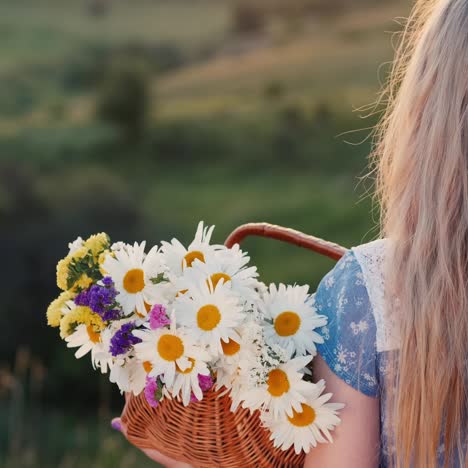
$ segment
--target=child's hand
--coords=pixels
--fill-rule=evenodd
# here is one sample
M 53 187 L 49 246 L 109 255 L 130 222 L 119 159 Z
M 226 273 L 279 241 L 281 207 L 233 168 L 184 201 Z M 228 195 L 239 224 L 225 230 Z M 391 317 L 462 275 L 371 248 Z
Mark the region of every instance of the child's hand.
M 156 450 L 137 447 L 139 449 L 147 456 L 152 460 L 163 465 L 167 468 L 192 468 L 192 466 L 188 464 L 172 459 Z M 128 441 L 127 427 L 122 422 L 121 418 L 114 418 L 111 423 L 112 428 L 122 433 Z M 129 394 L 126 392 L 125 397 L 126 405 L 129 399 Z
M 191 468 L 191 465 L 186 464 L 175 460 L 168 457 L 164 455 L 158 451 L 153 449 L 142 449 L 137 447 L 147 456 L 152 460 L 161 464 L 169 468 Z M 122 433 L 128 441 L 127 432 L 127 428 L 122 422 L 120 418 L 114 418 L 111 423 L 112 428 Z

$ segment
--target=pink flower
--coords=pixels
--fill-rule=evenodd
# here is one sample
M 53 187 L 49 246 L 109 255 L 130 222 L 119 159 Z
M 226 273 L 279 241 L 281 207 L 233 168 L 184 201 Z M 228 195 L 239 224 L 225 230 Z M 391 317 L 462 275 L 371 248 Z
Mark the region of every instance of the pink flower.
M 146 385 L 144 390 L 144 394 L 147 401 L 151 407 L 157 407 L 159 403 L 159 399 L 161 394 L 161 390 L 158 384 L 157 378 L 146 376 Z
M 200 387 L 203 392 L 207 391 L 211 389 L 213 385 L 213 381 L 210 375 L 204 376 L 206 375 L 199 374 L 198 377 Z
M 213 385 L 213 381 L 210 375 L 204 376 L 206 375 L 198 374 L 198 379 L 200 387 L 203 393 L 211 389 Z M 192 391 L 191 395 L 190 402 L 194 403 L 199 401 Z
M 150 312 L 150 321 L 149 321 L 151 329 L 155 330 L 171 324 L 169 317 L 168 319 L 166 308 L 162 304 L 157 304 L 153 306 Z

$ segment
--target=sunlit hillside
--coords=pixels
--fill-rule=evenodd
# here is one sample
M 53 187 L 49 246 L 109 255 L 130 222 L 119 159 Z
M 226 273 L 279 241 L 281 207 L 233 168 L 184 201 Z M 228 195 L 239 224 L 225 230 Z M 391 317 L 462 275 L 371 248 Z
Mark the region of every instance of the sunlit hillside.
M 92 113 L 93 88 L 91 75 L 99 60 L 111 60 L 127 52 L 141 55 L 155 66 L 152 90 L 153 117 L 177 117 L 226 113 L 268 111 L 269 91 L 276 89 L 281 100 L 307 106 L 325 102 L 331 106 L 350 109 L 372 102 L 388 68 L 385 64 L 392 56 L 391 40 L 393 32 L 399 29 L 398 18 L 408 11 L 408 2 L 404 0 L 393 2 L 371 2 L 356 9 L 350 8 L 335 16 L 321 17 L 312 13 L 300 18 L 284 19 L 268 16 L 265 27 L 245 33 L 234 30 L 233 2 L 219 0 L 112 2 L 110 11 L 103 16 L 93 17 L 85 7 L 88 2 L 62 2 L 51 0 L 16 2 L 3 0 L 0 26 L 0 82 L 6 85 L 0 93 L 0 130 L 13 131 L 16 126 L 43 126 L 53 119 L 58 107 L 65 118 L 60 121 L 87 121 Z

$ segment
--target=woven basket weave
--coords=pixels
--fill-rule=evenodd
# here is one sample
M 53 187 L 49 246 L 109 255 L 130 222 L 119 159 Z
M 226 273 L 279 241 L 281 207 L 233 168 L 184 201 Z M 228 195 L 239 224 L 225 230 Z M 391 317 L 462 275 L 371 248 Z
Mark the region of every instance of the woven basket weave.
M 165 400 L 156 408 L 150 407 L 143 394 L 128 397 L 122 415 L 122 421 L 127 427 L 129 440 L 138 447 L 154 449 L 176 460 L 188 463 L 197 468 L 223 467 L 227 468 L 242 467 L 297 467 L 303 464 L 304 452 L 297 456 L 292 448 L 285 451 L 273 447 L 268 429 L 262 428 L 258 411 L 251 413 L 248 409 L 238 408 L 234 413 L 230 411 L 231 401 L 229 395 L 219 395 L 224 392 L 211 390 L 205 393 L 202 401 L 184 407 L 182 403 L 175 400 Z M 234 231 L 226 241 L 225 246 L 230 247 L 251 235 L 274 238 L 309 249 L 337 260 L 345 253 L 346 249 L 336 244 L 289 229 L 262 223 L 244 225 Z

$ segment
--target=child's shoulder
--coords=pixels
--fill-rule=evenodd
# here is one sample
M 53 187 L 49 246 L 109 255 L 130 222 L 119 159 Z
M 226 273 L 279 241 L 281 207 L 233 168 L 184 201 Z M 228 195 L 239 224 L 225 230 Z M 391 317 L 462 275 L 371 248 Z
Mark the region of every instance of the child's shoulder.
M 398 327 L 394 316 L 386 309 L 385 261 L 389 256 L 389 250 L 392 244 L 388 238 L 382 238 L 355 246 L 350 248 L 329 272 L 324 277 L 318 287 L 315 295 L 318 306 L 323 312 L 331 318 L 335 316 L 338 321 L 351 321 L 356 323 L 362 320 L 375 322 L 377 350 L 380 352 L 398 348 Z
M 377 333 L 377 347 L 378 351 L 387 351 L 398 348 L 399 344 L 399 336 L 397 318 L 387 306 L 388 296 L 386 290 L 386 272 L 387 266 L 386 261 L 391 258 L 391 250 L 394 245 L 392 240 L 388 238 L 382 238 L 370 242 L 353 247 L 350 250 L 355 258 L 362 273 L 363 282 L 367 291 L 371 308 L 376 323 Z
M 387 238 L 380 238 L 372 241 L 355 246 L 351 247 L 350 250 L 356 257 L 360 263 L 365 263 L 369 262 L 373 263 L 382 261 L 391 245 L 391 241 Z
M 383 263 L 388 243 L 388 239 L 377 239 L 372 241 L 349 248 L 333 267 L 322 279 L 319 289 L 330 290 L 332 286 L 344 288 L 350 288 L 356 284 L 364 286 L 367 289 L 372 300 L 376 299 L 380 289 L 383 285 Z

